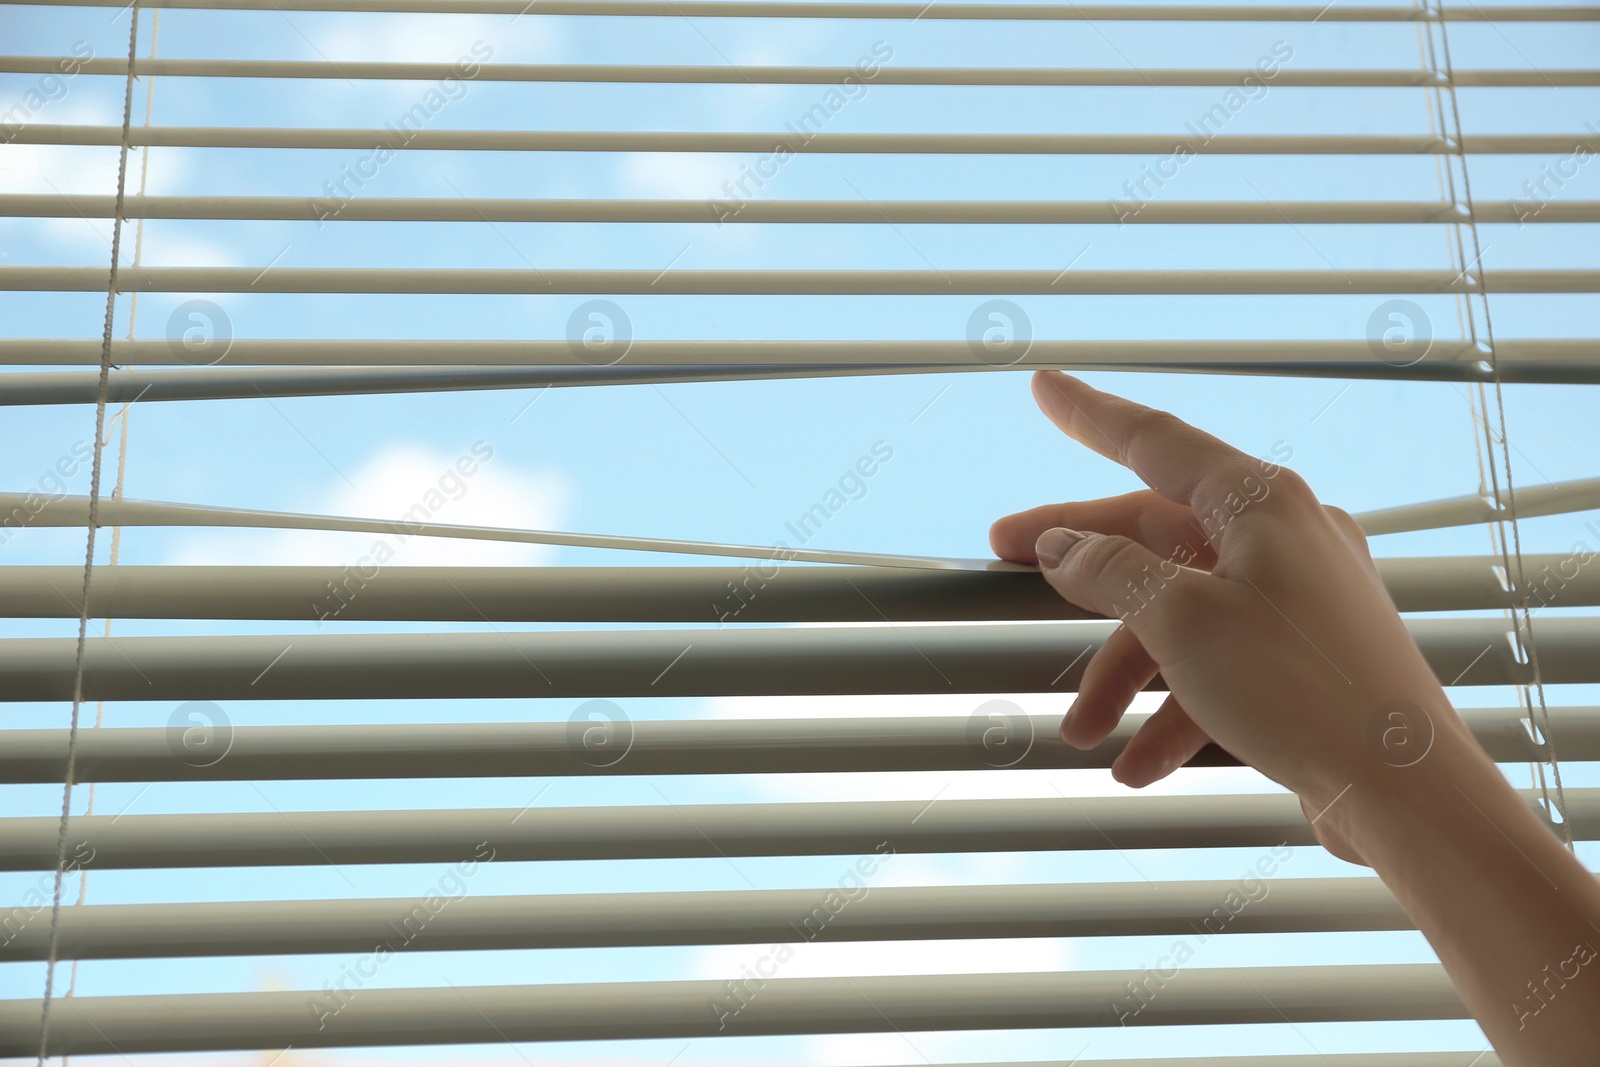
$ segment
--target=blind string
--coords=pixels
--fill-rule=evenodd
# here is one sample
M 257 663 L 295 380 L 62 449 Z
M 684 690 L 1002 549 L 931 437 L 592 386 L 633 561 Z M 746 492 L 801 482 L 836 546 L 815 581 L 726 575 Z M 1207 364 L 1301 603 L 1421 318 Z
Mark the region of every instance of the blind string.
M 1465 227 L 1458 221 L 1454 227 L 1464 276 L 1477 272 L 1476 286 L 1469 283 L 1466 299 L 1471 341 L 1487 353 L 1495 406 L 1492 425 L 1485 396 L 1483 426 L 1493 500 L 1500 515 L 1493 525 L 1499 532 L 1501 558 L 1508 574 L 1514 575 L 1515 593 L 1509 611 L 1518 645 L 1530 666 L 1530 683 L 1519 686 L 1521 701 L 1532 719 L 1533 703 L 1537 702 L 1539 728 L 1556 790 L 1553 806 L 1542 763 L 1538 766 L 1542 798 L 1546 811 L 1560 816 L 1562 837 L 1570 852 L 1574 847 L 1555 742 L 1553 737 L 1533 629 L 1517 512 L 1501 371 L 1496 350 L 1483 261 L 1484 250 L 1477 224 L 1446 23 L 1442 0 L 1430 14 L 1430 26 L 1438 25 L 1440 52 L 1436 57 L 1429 32 L 1429 50 L 1436 74 L 1440 56 L 1455 150 L 1461 172 L 1461 197 L 1457 197 L 1453 167 L 1449 169 L 1451 202 L 1466 213 Z M 1483 311 L 1483 332 L 1480 340 L 1471 295 L 1477 291 Z M 1472 258 L 1468 260 L 1462 229 L 1471 237 Z M 1505 495 L 1500 492 L 1501 467 L 1505 478 Z M 1504 531 L 1508 523 L 1511 535 L 1509 545 Z M 1441 108 L 1445 93 L 1438 93 Z M 1479 382 L 1480 397 L 1486 391 Z
M 1494 449 L 1495 435 L 1490 423 L 1486 391 L 1482 382 L 1476 383 L 1483 412 L 1484 441 L 1496 509 L 1509 512 L 1511 539 L 1508 547 L 1503 516 L 1491 525 L 1492 534 L 1498 535 L 1501 556 L 1507 574 L 1514 570 L 1517 595 L 1509 611 L 1520 648 L 1524 651 L 1530 668 L 1531 684 L 1518 684 L 1520 701 L 1533 720 L 1533 702 L 1537 700 L 1539 729 L 1555 786 L 1555 801 L 1553 807 L 1543 761 L 1535 762 L 1543 805 L 1560 817 L 1562 837 L 1570 852 L 1575 849 L 1566 807 L 1564 791 L 1534 635 L 1516 505 L 1503 386 L 1494 339 L 1490 306 L 1484 276 L 1483 249 L 1476 219 L 1449 46 L 1447 26 L 1440 19 L 1441 41 L 1462 175 L 1469 231 L 1471 235 L 1484 317 L 1484 333 L 1491 371 L 1498 427 L 1499 458 L 1504 467 L 1506 490 L 1504 498 L 1500 495 Z
M 132 401 L 124 404 L 116 417 L 120 419 L 117 475 L 111 498 L 121 500 L 124 494 Z M 135 243 L 132 266 L 136 272 L 141 265 L 145 218 L 142 213 L 135 223 Z M 147 192 L 149 163 L 151 148 L 147 145 L 141 148 L 139 195 L 142 199 Z M 130 293 L 130 311 L 126 340 L 135 340 L 140 292 Z M 147 129 L 152 122 L 154 75 L 147 75 L 143 125 Z M 122 526 L 112 526 L 108 564 L 115 567 L 119 561 Z M 149 58 L 154 59 L 157 53 L 162 9 L 155 8 L 152 15 L 152 30 L 149 48 Z M 75 996 L 80 960 L 75 957 L 72 962 L 66 997 Z M 80 870 L 79 891 L 75 905 L 83 906 L 86 901 L 89 870 Z M 94 814 L 96 802 L 96 782 L 90 782 L 84 817 Z M 97 702 L 94 729 L 103 728 L 105 700 L 100 698 Z M 111 637 L 113 620 L 108 616 L 104 622 L 104 637 Z M 62 1056 L 63 1065 L 68 1062 L 68 1057 Z
M 1481 438 L 1476 433 L 1474 450 L 1480 495 L 1493 500 L 1498 509 L 1502 504 L 1487 390 L 1481 380 L 1475 383 L 1468 398 L 1475 431 L 1482 429 Z M 1468 166 L 1464 151 L 1459 153 L 1466 204 L 1456 192 L 1454 157 L 1446 155 L 1435 161 L 1448 178 L 1448 199 L 1459 210 L 1466 206 L 1476 259 L 1469 259 L 1459 220 L 1447 232 L 1453 235 L 1452 253 L 1464 280 L 1473 268 L 1482 269 L 1475 212 L 1470 193 Z M 1460 148 L 1462 132 L 1453 73 L 1448 54 L 1448 36 L 1441 17 L 1427 23 L 1428 70 L 1445 79 L 1450 94 L 1451 114 L 1454 120 L 1454 139 Z M 1499 394 L 1498 364 L 1486 291 L 1482 296 L 1485 319 L 1484 338 L 1480 340 L 1475 306 L 1470 290 L 1455 301 L 1458 324 L 1474 346 L 1489 352 L 1491 371 Z M 1517 567 L 1512 566 L 1503 518 L 1498 516 L 1486 526 L 1492 551 L 1501 556 L 1504 571 L 1522 591 L 1525 587 L 1521 571 L 1520 538 L 1517 542 Z M 1542 759 L 1530 763 L 1530 783 L 1539 789 L 1546 811 L 1551 810 L 1549 784 Z M 1430 125 L 1443 137 L 1449 138 L 1450 125 L 1446 118 L 1443 93 L 1436 88 L 1431 92 L 1438 113 L 1436 123 L 1430 113 Z M 1514 605 L 1507 609 L 1517 633 L 1518 647 L 1526 650 L 1531 637 L 1525 641 Z M 1519 701 L 1534 722 L 1528 686 L 1517 685 Z M 1432 36 L 1435 21 L 1440 25 L 1441 49 L 1436 53 Z M 1559 810 L 1565 820 L 1564 798 L 1558 786 Z M 1501 421 L 1501 445 L 1506 443 L 1505 426 Z M 1506 455 L 1508 490 L 1510 461 Z M 1422 0 L 1424 12 L 1433 14 Z M 1548 734 L 1541 726 L 1541 732 L 1548 740 Z M 1442 68 L 1439 54 L 1445 56 Z M 1536 664 L 1530 653 L 1530 664 Z M 1446 185 L 1441 176 L 1441 189 Z
M 82 704 L 87 635 L 90 606 L 89 597 L 94 562 L 104 446 L 104 438 L 118 278 L 121 235 L 125 212 L 126 173 L 129 150 L 138 24 L 141 13 L 138 0 L 134 0 L 130 8 L 128 71 L 126 78 L 106 307 L 102 338 L 92 458 L 84 572 L 76 646 L 72 702 L 63 787 L 63 800 L 59 828 L 44 988 L 41 1006 L 39 1047 L 36 1063 L 42 1067 L 48 1048 L 50 1011 L 58 953 L 59 931 L 79 722 Z
M 1478 495 L 1482 498 L 1489 498 L 1491 476 L 1485 465 L 1494 461 L 1488 421 L 1489 403 L 1481 378 L 1468 386 L 1470 392 L 1466 395 L 1473 424 L 1474 458 L 1477 476 Z M 1424 70 L 1438 77 L 1439 71 L 1432 42 L 1433 23 L 1425 0 L 1419 0 L 1419 8 L 1424 17 L 1416 26 L 1419 63 Z M 1447 154 L 1439 154 L 1433 160 L 1441 197 L 1453 206 L 1460 207 L 1454 191 L 1454 160 Z M 1427 97 L 1434 105 L 1427 110 L 1430 133 L 1447 141 L 1442 93 L 1436 83 L 1428 88 Z M 1458 294 L 1452 305 L 1460 334 L 1476 339 L 1476 324 L 1469 296 Z M 1447 252 L 1465 275 L 1468 264 L 1458 221 L 1444 230 Z M 1497 519 L 1484 524 L 1492 555 L 1500 555 L 1504 561 L 1504 532 L 1501 522 Z M 1528 764 L 1530 785 L 1547 798 L 1548 791 L 1543 762 L 1535 760 Z M 1519 701 L 1526 707 L 1528 694 L 1525 686 L 1518 686 Z

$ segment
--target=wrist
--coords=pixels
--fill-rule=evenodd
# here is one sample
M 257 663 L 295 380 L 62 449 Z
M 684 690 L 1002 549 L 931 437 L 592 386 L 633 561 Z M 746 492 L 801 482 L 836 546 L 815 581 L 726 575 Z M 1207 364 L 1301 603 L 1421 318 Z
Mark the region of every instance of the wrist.
M 1540 822 L 1448 704 L 1444 713 L 1422 713 L 1411 704 L 1411 719 L 1374 717 L 1362 755 L 1344 764 L 1344 782 L 1319 798 L 1307 797 L 1324 829 L 1335 833 L 1378 873 L 1432 849 L 1494 832 L 1490 824 L 1500 825 L 1514 837 Z
M 1448 724 L 1437 732 L 1426 752 L 1410 763 L 1382 758 L 1363 762 L 1352 776 L 1345 794 L 1325 808 L 1325 819 L 1379 875 L 1457 847 L 1470 847 L 1489 838 L 1520 840 L 1532 831 L 1549 837 L 1548 830 L 1452 711 Z

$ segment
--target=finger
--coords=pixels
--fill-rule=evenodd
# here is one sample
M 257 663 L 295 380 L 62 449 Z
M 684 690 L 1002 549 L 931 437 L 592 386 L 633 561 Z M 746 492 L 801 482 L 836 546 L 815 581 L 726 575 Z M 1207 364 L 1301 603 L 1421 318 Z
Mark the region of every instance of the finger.
M 1024 563 L 1036 563 L 1035 542 L 1048 529 L 1060 527 L 1128 537 L 1162 556 L 1176 559 L 1183 565 L 1207 569 L 1215 563 L 1215 554 L 1189 507 L 1167 500 L 1149 489 L 1097 500 L 1047 505 L 1007 516 L 994 523 L 990 531 L 990 545 L 999 558 Z
M 1198 571 L 1187 569 L 1124 537 L 1055 528 L 1041 536 L 1035 547 L 1042 575 L 1069 603 L 1125 622 L 1157 663 L 1167 662 L 1179 650 L 1188 631 L 1211 615 L 1207 608 L 1218 588 L 1217 579 Z
M 1117 628 L 1091 658 L 1079 683 L 1079 690 L 1060 727 L 1060 737 L 1078 749 L 1090 749 L 1100 744 L 1115 727 L 1133 699 L 1158 673 L 1157 665 L 1130 629 L 1123 625 Z
M 1189 716 L 1173 695 L 1169 694 L 1157 711 L 1151 715 L 1130 740 L 1112 766 L 1112 775 L 1118 781 L 1133 788 L 1143 788 L 1166 777 L 1196 755 L 1211 739 Z
M 1174 416 L 1095 389 L 1077 379 L 1056 371 L 1039 371 L 1033 376 L 1033 391 L 1040 408 L 1063 432 L 1095 451 L 1129 468 L 1161 496 L 1209 515 L 1219 480 L 1235 486 L 1243 475 L 1260 468 L 1257 460 Z

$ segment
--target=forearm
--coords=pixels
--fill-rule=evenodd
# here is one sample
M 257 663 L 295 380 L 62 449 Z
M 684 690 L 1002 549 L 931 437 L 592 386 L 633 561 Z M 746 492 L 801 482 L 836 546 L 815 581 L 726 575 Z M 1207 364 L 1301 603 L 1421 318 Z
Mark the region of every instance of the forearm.
M 1546 1067 L 1600 1062 L 1600 882 L 1575 859 L 1464 731 L 1445 730 L 1427 756 L 1413 767 L 1381 767 L 1371 778 L 1353 784 L 1340 820 L 1349 836 L 1429 940 L 1473 1015 L 1477 1018 L 1509 1067 Z

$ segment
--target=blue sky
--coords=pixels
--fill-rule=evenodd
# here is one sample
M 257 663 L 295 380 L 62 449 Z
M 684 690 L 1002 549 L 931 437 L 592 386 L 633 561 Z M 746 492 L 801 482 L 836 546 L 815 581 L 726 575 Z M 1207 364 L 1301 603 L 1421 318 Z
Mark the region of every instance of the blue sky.
M 552 390 L 400 396 L 136 405 L 130 418 L 128 497 L 388 517 L 405 510 L 478 440 L 495 453 L 439 520 L 769 544 L 879 441 L 894 455 L 814 540 L 815 547 L 979 557 L 994 517 L 1035 503 L 1128 491 L 1132 475 L 1062 439 L 1033 408 L 1022 372 Z M 153 222 L 144 229 L 144 265 L 738 268 L 1448 267 L 1441 226 L 782 226 L 331 223 L 305 222 Z M 165 11 L 159 56 L 453 61 L 481 42 L 499 62 L 851 64 L 883 41 L 900 65 L 1248 66 L 1283 42 L 1295 67 L 1413 67 L 1418 61 L 1414 30 L 1404 25 L 906 23 Z M 1173 411 L 1257 455 L 1282 442 L 1324 499 L 1354 511 L 1477 491 L 1469 389 L 1448 384 L 1100 373 L 1094 383 Z M 1474 1025 L 1396 1023 L 851 1037 L 290 1053 L 278 1063 L 500 1062 L 713 1064 L 762 1057 L 783 1063 L 845 1064 L 1118 1056 L 1484 1047 Z M 111 786 L 96 791 L 104 813 L 507 806 L 680 803 L 1125 793 L 1103 773 L 999 773 L 554 780 L 407 781 Z M 183 300 L 214 299 L 237 337 L 560 338 L 582 297 L 152 295 L 139 299 L 137 336 L 158 338 Z M 432 119 L 436 128 L 778 129 L 823 97 L 824 86 L 505 85 L 474 81 Z M 830 131 L 1175 132 L 1219 100 L 1224 90 L 872 87 L 831 119 Z M 417 152 L 386 163 L 362 196 L 723 198 L 749 157 Z M 1112 198 L 1152 160 L 1130 157 L 800 156 L 758 190 L 759 199 Z M 1017 297 L 1039 338 L 1359 338 L 1381 297 Z M 961 338 L 979 298 L 616 297 L 638 338 Z M 382 126 L 423 98 L 429 84 L 158 79 L 155 124 Z M 387 986 L 724 977 L 766 948 L 402 953 L 372 981 Z M 1431 158 L 1213 157 L 1190 161 L 1159 195 L 1165 199 L 1433 199 L 1440 195 Z M 471 894 L 831 886 L 852 857 L 807 859 L 489 864 L 471 879 Z M 441 878 L 442 866 L 97 873 L 90 877 L 90 903 L 419 895 Z M 784 974 L 1141 967 L 1171 947 L 1168 937 L 821 947 Z M 1238 877 L 1257 850 L 896 857 L 872 885 Z M 158 149 L 149 160 L 150 193 L 315 196 L 362 152 Z M 1512 386 L 1504 392 L 1518 486 L 1594 475 L 1600 439 L 1592 387 Z M 333 955 L 82 965 L 79 995 L 319 987 L 349 961 Z M 1422 91 L 1271 88 L 1230 119 L 1229 132 L 1427 133 Z M 579 701 L 233 702 L 224 708 L 234 724 L 565 720 Z M 355 561 L 370 537 L 140 529 L 123 536 L 122 563 Z M 1206 943 L 1192 966 L 1429 961 L 1419 935 L 1238 935 Z M 1596 24 L 1451 25 L 1456 69 L 1584 66 L 1600 44 Z M 892 698 L 623 701 L 630 717 L 969 713 L 986 698 L 911 695 Z M 65 55 L 81 40 L 102 57 L 126 54 L 127 18 L 107 9 L 0 6 L 0 52 Z M 88 407 L 11 408 L 0 422 L 0 489 L 27 489 L 94 428 Z M 1600 121 L 1600 90 L 1461 90 L 1467 130 L 1577 132 Z M 0 145 L 0 187 L 7 192 L 113 192 L 113 150 Z M 105 265 L 110 226 L 78 220 L 0 221 L 0 264 Z M 1488 267 L 1596 267 L 1596 226 L 1483 226 Z M 103 295 L 0 293 L 0 336 L 98 337 Z M 1492 304 L 1498 337 L 1594 337 L 1600 305 L 1591 297 L 1501 296 Z M 393 563 L 660 563 L 650 556 L 414 542 Z M 120 119 L 121 81 L 80 74 L 33 121 L 108 125 Z M 1506 200 L 1560 157 L 1475 157 L 1471 176 L 1479 200 Z M 0 549 L 5 566 L 82 562 L 82 532 L 29 529 Z M 1467 528 L 1379 538 L 1379 555 L 1486 554 L 1487 531 Z M 1580 539 L 1600 545 L 1592 513 L 1524 522 L 1524 550 L 1564 552 Z M 314 625 L 116 621 L 116 634 L 312 632 Z M 1184 771 L 1160 791 L 1241 792 L 1273 788 L 1250 771 Z M 0 808 L 16 816 L 59 810 L 58 789 L 6 785 Z M 1280 878 L 1360 874 L 1314 849 L 1296 849 Z M 0 961 L 0 998 L 39 996 L 42 967 Z M 106 726 L 166 725 L 170 704 L 108 704 Z M 65 725 L 63 705 L 7 704 L 5 721 L 21 728 Z M 1439 338 L 1459 336 L 1451 300 L 1415 296 Z M 72 634 L 70 620 L 3 620 L 5 636 Z M 0 75 L 0 112 L 40 86 L 40 75 Z M 1555 196 L 1600 199 L 1592 162 Z M 39 876 L 0 874 L 0 904 L 22 900 Z M 267 1056 L 130 1057 L 135 1063 L 267 1062 Z M 1510 705 L 1512 691 L 1454 690 L 1461 706 Z M 1596 687 L 1551 687 L 1551 705 L 1594 704 Z M 1062 711 L 1060 698 L 1008 694 L 1031 712 Z M 1566 783 L 1596 785 L 1592 766 L 1570 766 Z

